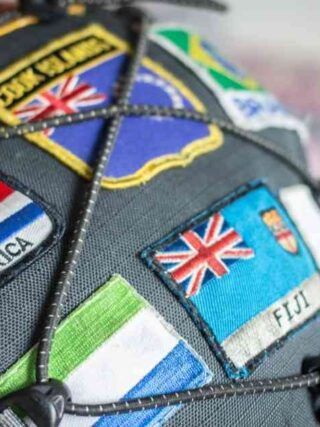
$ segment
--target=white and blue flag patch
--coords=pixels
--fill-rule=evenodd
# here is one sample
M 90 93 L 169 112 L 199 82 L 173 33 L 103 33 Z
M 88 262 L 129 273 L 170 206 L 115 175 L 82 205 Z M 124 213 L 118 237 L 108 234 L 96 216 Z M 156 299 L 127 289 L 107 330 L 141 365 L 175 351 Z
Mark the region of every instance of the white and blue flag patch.
M 57 329 L 50 359 L 49 376 L 65 382 L 72 392 L 74 401 L 99 405 L 104 402 L 110 402 L 176 392 L 200 387 L 212 380 L 212 374 L 201 358 L 190 346 L 159 314 L 147 301 L 143 299 L 126 280 L 117 274 L 109 280 L 63 320 Z M 181 405 L 161 407 L 117 415 L 95 417 L 66 415 L 61 423 L 61 427 L 160 427 L 181 408 Z M 35 346 L 4 373 L 0 375 L 0 397 L 25 387 L 33 383 L 35 379 L 34 362 L 36 355 Z
M 286 337 L 317 314 L 320 308 L 320 277 L 314 259 L 293 222 L 284 208 L 266 186 L 260 183 L 253 183 L 245 186 L 181 226 L 168 236 L 145 250 L 142 255 L 148 266 L 154 270 L 175 294 L 187 310 L 213 350 L 222 362 L 227 373 L 231 378 L 247 377 L 252 370 L 272 348 L 279 346 Z
M 10 279 L 19 271 L 35 260 L 39 255 L 43 254 L 56 239 L 57 235 L 57 221 L 51 215 L 51 210 L 38 200 L 38 198 L 27 189 L 22 189 L 21 185 L 15 183 L 11 180 L 3 180 L 0 176 L 0 276 L 1 284 Z

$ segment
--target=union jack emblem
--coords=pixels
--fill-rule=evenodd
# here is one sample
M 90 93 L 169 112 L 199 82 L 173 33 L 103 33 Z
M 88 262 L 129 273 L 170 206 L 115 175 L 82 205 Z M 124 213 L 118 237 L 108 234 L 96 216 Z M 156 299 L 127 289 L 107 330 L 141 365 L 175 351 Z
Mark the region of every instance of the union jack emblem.
M 51 90 L 44 90 L 39 94 L 28 104 L 15 111 L 15 115 L 23 121 L 26 122 L 32 122 L 65 114 L 72 114 L 80 111 L 81 108 L 85 108 L 90 106 L 94 106 L 103 102 L 106 98 L 106 94 L 97 93 L 96 88 L 86 83 L 79 82 L 79 76 L 70 76 L 61 83 Z M 53 133 L 54 129 L 46 129 L 44 132 L 47 137 Z
M 230 265 L 240 260 L 246 260 L 254 257 L 254 251 L 245 245 L 242 238 L 225 220 L 221 213 L 215 213 L 208 220 L 201 224 L 180 234 L 177 239 L 162 250 L 155 253 L 155 260 L 164 266 L 165 271 L 169 273 L 172 279 L 183 287 L 187 298 L 198 294 L 204 284 L 214 277 L 218 279 L 230 273 Z

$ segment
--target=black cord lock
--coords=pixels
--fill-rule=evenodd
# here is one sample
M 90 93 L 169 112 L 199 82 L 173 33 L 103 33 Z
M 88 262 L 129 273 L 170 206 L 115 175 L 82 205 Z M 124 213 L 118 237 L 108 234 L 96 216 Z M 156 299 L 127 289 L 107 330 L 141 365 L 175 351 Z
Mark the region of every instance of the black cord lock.
M 62 6 L 60 0 L 20 0 L 20 11 L 24 14 L 37 16 L 41 21 L 48 21 L 56 19 L 62 17 L 66 12 L 66 7 Z
M 318 357 L 310 357 L 304 360 L 302 370 L 304 374 L 313 373 L 320 373 L 320 356 L 316 356 Z M 309 390 L 311 395 L 312 405 L 314 412 L 316 418 L 319 423 L 320 421 L 320 384 L 313 387 L 310 387 Z
M 21 411 L 25 417 L 29 417 L 36 425 L 38 427 L 58 427 L 64 415 L 66 406 L 69 401 L 71 401 L 71 395 L 69 390 L 65 384 L 56 380 L 50 380 L 49 382 L 42 384 L 36 384 L 24 389 L 20 390 L 9 395 L 0 400 L 0 412 L 2 412 L 6 409 L 11 408 Z

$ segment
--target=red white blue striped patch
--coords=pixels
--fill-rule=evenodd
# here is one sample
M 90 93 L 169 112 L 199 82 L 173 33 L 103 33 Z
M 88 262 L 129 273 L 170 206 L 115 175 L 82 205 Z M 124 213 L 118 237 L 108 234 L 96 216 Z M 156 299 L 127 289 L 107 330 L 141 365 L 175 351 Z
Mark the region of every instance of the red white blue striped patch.
M 46 250 L 53 241 L 52 237 L 55 233 L 55 222 L 49 215 L 41 203 L 37 201 L 30 195 L 30 191 L 26 191 L 27 195 L 18 190 L 17 185 L 0 180 L 0 277 L 12 278 L 13 266 L 15 271 L 18 266 L 22 267 L 27 265 Z M 25 260 L 23 266 L 21 264 L 21 260 Z

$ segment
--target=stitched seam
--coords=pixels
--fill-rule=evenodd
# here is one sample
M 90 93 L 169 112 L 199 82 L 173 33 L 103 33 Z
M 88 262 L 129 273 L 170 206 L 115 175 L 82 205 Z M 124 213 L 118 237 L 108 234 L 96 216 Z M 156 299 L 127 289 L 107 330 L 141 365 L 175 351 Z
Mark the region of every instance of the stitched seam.
M 0 287 L 4 286 L 14 279 L 23 271 L 30 266 L 49 251 L 60 239 L 64 233 L 65 229 L 65 225 L 59 213 L 50 205 L 41 198 L 41 197 L 11 176 L 6 175 L 0 172 L 0 180 L 6 183 L 13 188 L 25 195 L 38 204 L 49 218 L 52 224 L 52 231 L 48 237 L 36 248 L 28 253 L 28 254 L 7 270 L 0 274 Z
M 187 145 L 178 153 L 173 153 L 150 160 L 141 168 L 134 173 L 120 178 L 106 177 L 102 178 L 102 187 L 111 189 L 126 188 L 142 184 L 151 179 L 158 174 L 168 169 L 187 166 L 197 157 L 219 148 L 223 143 L 223 135 L 216 125 L 208 123 L 208 130 L 209 136 L 193 141 Z M 50 53 L 72 41 L 80 41 L 83 36 L 88 34 L 99 35 L 105 40 L 111 40 L 118 51 L 102 55 L 96 59 L 92 59 L 89 63 L 75 67 L 73 71 L 80 72 L 83 68 L 86 70 L 120 55 L 126 55 L 130 50 L 128 44 L 123 40 L 109 32 L 97 24 L 92 24 L 82 29 L 60 38 L 31 54 L 24 59 L 7 68 L 0 75 L 0 79 L 9 78 L 15 72 L 22 71 L 28 65 L 35 63 L 43 58 L 45 53 Z M 53 140 L 41 134 L 26 135 L 27 140 L 48 152 L 78 174 L 88 180 L 92 178 L 92 169 L 87 163 Z M 198 112 L 204 112 L 205 108 L 203 104 L 193 92 L 179 79 L 157 62 L 145 57 L 142 61 L 143 66 L 159 75 L 176 87 Z M 22 125 L 10 109 L 0 109 L 0 118 L 10 125 Z M 67 72 L 51 81 L 44 87 L 56 85 L 67 73 Z M 34 97 L 35 93 L 39 93 L 39 89 L 29 94 L 26 98 Z M 59 118 L 53 118 L 53 122 L 59 123 Z M 71 118 L 68 124 L 73 123 Z M 22 103 L 26 103 L 25 98 Z
M 154 252 L 168 245 L 176 240 L 177 236 L 184 231 L 194 227 L 201 223 L 212 214 L 231 204 L 236 200 L 242 197 L 252 191 L 259 188 L 265 188 L 270 195 L 278 199 L 261 180 L 256 180 L 242 186 L 216 202 L 207 209 L 201 212 L 175 229 L 167 236 L 155 243 L 149 246 L 140 253 L 140 256 L 150 270 L 155 272 L 169 288 L 189 314 L 196 326 L 207 342 L 210 348 L 216 355 L 224 367 L 229 377 L 234 380 L 245 378 L 260 364 L 268 357 L 281 347 L 286 340 L 290 338 L 301 329 L 313 321 L 319 316 L 320 310 L 300 325 L 290 331 L 282 337 L 276 340 L 264 350 L 246 363 L 243 367 L 239 368 L 235 366 L 222 347 L 217 341 L 214 334 L 209 325 L 205 322 L 196 306 L 190 300 L 185 297 L 185 294 L 181 288 L 154 258 Z M 306 247 L 309 255 L 313 261 L 315 269 L 318 271 L 313 257 L 299 232 L 299 236 Z M 290 220 L 290 217 L 282 203 L 281 205 Z M 293 222 L 291 226 L 296 226 Z M 295 231 L 299 230 L 295 227 Z

